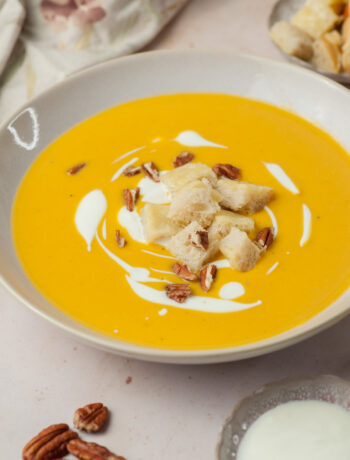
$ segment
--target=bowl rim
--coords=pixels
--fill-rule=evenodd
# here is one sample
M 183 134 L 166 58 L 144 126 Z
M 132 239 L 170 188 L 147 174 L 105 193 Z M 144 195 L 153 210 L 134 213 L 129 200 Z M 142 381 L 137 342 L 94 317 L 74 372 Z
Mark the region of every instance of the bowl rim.
M 310 337 L 333 325 L 350 313 L 350 304 L 343 306 L 327 321 L 322 321 L 315 325 L 307 325 L 313 320 L 326 311 L 330 306 L 303 323 L 279 334 L 265 339 L 234 347 L 192 350 L 154 348 L 116 340 L 100 333 L 96 336 L 91 336 L 92 330 L 79 324 L 83 329 L 78 330 L 73 326 L 65 324 L 63 320 L 55 318 L 49 313 L 43 311 L 16 291 L 0 272 L 0 284 L 21 303 L 38 315 L 57 327 L 80 341 L 98 348 L 127 357 L 156 362 L 184 364 L 203 364 L 233 361 L 258 356 L 285 348 Z M 4 130 L 22 111 L 45 98 L 49 94 L 55 93 L 56 89 L 68 86 L 84 77 L 93 78 L 97 74 L 104 71 L 136 60 L 140 61 L 161 58 L 168 55 L 180 57 L 186 55 L 205 56 L 209 55 L 234 59 L 246 59 L 277 68 L 286 69 L 320 81 L 331 88 L 349 97 L 349 91 L 337 82 L 306 68 L 297 66 L 290 63 L 246 53 L 238 53 L 227 50 L 214 50 L 199 49 L 195 50 L 165 50 L 147 51 L 109 60 L 92 66 L 75 73 L 42 92 L 22 105 L 17 111 L 0 125 L 0 131 Z M 283 336 L 288 332 L 288 338 Z
M 224 460 L 220 457 L 220 453 L 219 451 L 221 446 L 224 430 L 231 419 L 233 419 L 237 411 L 245 404 L 257 396 L 269 391 L 270 390 L 278 389 L 291 384 L 298 385 L 306 381 L 310 383 L 321 381 L 326 381 L 327 384 L 331 383 L 344 385 L 350 387 L 350 381 L 344 379 L 338 376 L 330 374 L 322 374 L 318 375 L 305 376 L 301 375 L 297 377 L 285 378 L 267 383 L 259 387 L 249 394 L 245 396 L 236 403 L 230 413 L 224 421 L 219 434 L 216 449 L 216 460 Z M 280 405 L 285 403 L 281 403 Z

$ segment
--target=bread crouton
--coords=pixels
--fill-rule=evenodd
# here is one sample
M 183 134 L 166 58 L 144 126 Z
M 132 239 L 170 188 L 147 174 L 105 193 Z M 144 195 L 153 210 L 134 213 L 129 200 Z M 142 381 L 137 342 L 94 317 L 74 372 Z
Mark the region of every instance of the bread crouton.
M 288 54 L 299 58 L 306 61 L 310 60 L 313 54 L 312 39 L 307 33 L 286 21 L 278 21 L 270 28 L 269 34 L 272 39 L 278 46 L 283 51 Z
M 217 192 L 211 188 L 212 187 L 198 180 L 187 185 L 175 194 L 169 209 L 168 218 L 177 224 L 183 226 L 188 225 L 191 221 L 196 221 L 201 225 L 206 228 L 212 223 L 215 215 L 220 209 L 217 199 L 222 199 L 221 195 L 217 195 Z
M 169 206 L 167 206 L 156 204 L 146 203 L 141 211 L 141 215 L 144 228 L 145 237 L 147 242 L 151 242 L 156 240 L 160 238 L 164 238 L 172 236 L 178 232 L 181 228 L 168 219 Z
M 226 236 L 230 231 L 232 227 L 236 227 L 242 231 L 249 232 L 253 230 L 255 225 L 254 221 L 252 218 L 245 216 L 230 211 L 222 210 L 216 214 L 213 222 L 209 229 L 212 235 L 216 235 L 220 239 Z
M 161 175 L 161 181 L 168 189 L 172 193 L 182 189 L 183 187 L 192 182 L 198 180 L 205 178 L 213 185 L 215 185 L 217 181 L 217 177 L 210 167 L 202 163 L 189 163 L 176 168 L 165 173 Z
M 234 211 L 241 211 L 249 213 L 254 213 L 259 211 L 274 198 L 274 192 L 272 188 L 265 186 L 258 185 L 242 181 L 234 181 L 222 179 L 218 181 L 216 188 L 223 197 L 222 201 L 219 203 L 223 206 Z
M 260 251 L 256 244 L 251 241 L 245 232 L 243 232 L 237 228 L 232 227 L 229 234 L 220 241 L 220 250 L 228 260 L 232 268 L 243 272 L 252 269 L 256 264 L 260 255 Z
M 197 222 L 193 222 L 187 226 L 171 238 L 169 246 L 169 249 L 173 256 L 188 267 L 193 272 L 198 272 L 204 264 L 217 254 L 219 247 L 219 243 L 216 241 L 211 241 L 209 237 L 208 248 L 206 251 L 204 248 L 193 245 L 192 241 L 195 239 L 196 232 L 205 232 L 205 229 Z
M 340 17 L 334 12 L 332 8 L 322 1 L 309 1 L 299 10 L 291 20 L 291 24 L 297 27 L 305 32 L 314 39 L 319 38 L 327 32 L 333 29 L 340 19 Z
M 314 53 L 311 62 L 316 68 L 326 71 L 334 73 L 339 73 L 341 66 L 341 55 L 339 47 L 328 41 L 325 36 L 324 36 L 319 39 L 315 40 L 313 45 Z

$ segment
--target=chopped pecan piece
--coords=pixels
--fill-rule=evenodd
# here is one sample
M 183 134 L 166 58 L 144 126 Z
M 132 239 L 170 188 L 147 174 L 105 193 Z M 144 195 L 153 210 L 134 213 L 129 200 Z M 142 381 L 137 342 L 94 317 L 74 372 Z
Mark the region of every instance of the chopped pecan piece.
M 43 430 L 30 441 L 27 443 L 22 452 L 22 456 L 23 460 L 45 460 L 63 457 L 68 453 L 67 444 L 72 440 L 78 437 L 77 433 L 70 430 L 68 424 L 56 424 L 48 427 Z
M 93 403 L 85 406 L 76 410 L 74 414 L 73 421 L 75 428 L 89 432 L 97 432 L 102 428 L 106 421 L 108 414 L 108 408 L 101 403 Z
M 189 296 L 190 296 L 192 292 L 190 286 L 186 284 L 168 284 L 166 287 L 166 293 L 168 297 L 175 301 L 179 303 L 184 303 Z
M 176 168 L 180 166 L 184 165 L 192 161 L 195 157 L 196 156 L 192 153 L 187 151 L 183 151 L 185 152 L 181 152 L 180 154 L 176 156 L 173 162 L 173 166 Z
M 72 167 L 65 172 L 70 175 L 74 175 L 78 173 L 81 170 L 88 164 L 86 163 L 80 163 Z
M 255 239 L 256 242 L 260 249 L 264 250 L 268 249 L 271 245 L 273 241 L 274 237 L 274 232 L 272 227 L 266 227 L 259 231 Z
M 76 457 L 81 460 L 125 460 L 125 458 L 117 455 L 111 452 L 106 448 L 98 444 L 94 443 L 90 443 L 83 441 L 79 439 L 75 439 L 70 441 L 67 447 L 69 452 Z
M 121 236 L 120 230 L 116 230 L 116 241 L 120 249 L 125 247 L 127 243 L 124 237 Z
M 142 168 L 146 175 L 151 179 L 156 182 L 160 182 L 159 173 L 159 172 L 154 162 L 150 162 L 142 164 Z
M 123 171 L 123 175 L 128 176 L 126 177 L 131 177 L 136 175 L 140 173 L 141 173 L 141 166 L 134 167 L 130 166 Z
M 237 180 L 241 178 L 241 173 L 240 169 L 229 164 L 215 164 L 212 168 L 215 173 L 219 176 L 223 176 L 229 179 L 233 180 Z
M 128 211 L 132 212 L 134 210 L 138 197 L 139 199 L 140 190 L 138 187 L 135 189 L 124 189 L 123 191 L 123 195 L 126 207 Z
M 186 281 L 196 281 L 198 278 L 196 274 L 190 271 L 187 265 L 182 265 L 177 262 L 173 264 L 172 268 L 175 274 L 179 276 L 182 279 Z
M 208 292 L 210 289 L 216 277 L 217 273 L 217 269 L 216 265 L 212 264 L 210 264 L 201 269 L 200 274 L 200 283 L 203 290 L 203 291 Z
M 207 231 L 197 231 L 188 235 L 188 238 L 193 246 L 206 250 L 207 250 L 209 246 L 209 242 L 208 233 Z

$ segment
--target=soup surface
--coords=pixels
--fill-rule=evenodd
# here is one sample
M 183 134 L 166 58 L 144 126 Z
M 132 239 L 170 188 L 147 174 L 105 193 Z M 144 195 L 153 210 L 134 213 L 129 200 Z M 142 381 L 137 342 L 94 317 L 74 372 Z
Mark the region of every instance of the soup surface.
M 169 349 L 205 349 L 229 347 L 255 342 L 278 334 L 303 323 L 324 309 L 347 289 L 350 276 L 350 161 L 348 155 L 329 135 L 295 115 L 260 102 L 221 94 L 177 94 L 138 100 L 115 107 L 97 115 L 75 127 L 54 142 L 35 160 L 20 185 L 13 208 L 13 236 L 18 256 L 25 272 L 40 292 L 59 309 L 82 324 L 103 334 L 131 343 Z M 146 202 L 166 202 L 164 191 L 143 176 L 125 177 L 121 173 L 126 164 L 136 166 L 152 160 L 161 171 L 172 169 L 173 158 L 185 150 L 192 152 L 196 161 L 212 166 L 217 163 L 229 163 L 241 168 L 243 180 L 272 187 L 277 195 L 267 208 L 254 215 L 256 230 L 273 224 L 276 234 L 275 242 L 251 271 L 243 273 L 230 269 L 225 261 L 219 262 L 217 279 L 208 293 L 203 293 L 198 283 L 190 283 L 194 295 L 181 305 L 164 296 L 166 282 L 178 283 L 179 279 L 172 272 L 173 258 L 163 245 L 142 243 L 142 233 L 135 230 L 137 214 L 133 213 L 133 223 L 125 219 L 122 189 L 141 185 L 141 197 L 137 203 L 137 213 Z M 127 247 L 120 249 L 116 243 L 116 228 L 127 238 Z M 73 175 L 67 174 L 67 169 L 84 162 L 86 166 Z

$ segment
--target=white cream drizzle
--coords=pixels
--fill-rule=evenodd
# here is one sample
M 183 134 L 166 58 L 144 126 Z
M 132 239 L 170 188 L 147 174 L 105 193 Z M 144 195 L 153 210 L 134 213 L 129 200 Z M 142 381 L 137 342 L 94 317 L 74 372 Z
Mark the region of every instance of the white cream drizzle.
M 191 130 L 187 130 L 178 134 L 178 135 L 174 140 L 180 144 L 185 146 L 192 147 L 214 147 L 227 149 L 228 147 L 208 140 L 206 139 L 196 132 Z
M 295 194 L 299 194 L 300 192 L 299 190 L 294 183 L 281 167 L 277 164 L 273 163 L 262 162 L 268 170 L 275 178 L 280 184 L 292 193 Z
M 305 204 L 302 205 L 303 213 L 303 233 L 300 242 L 300 247 L 302 247 L 306 244 L 309 239 L 311 234 L 312 222 L 312 215 L 309 207 Z
M 200 296 L 190 296 L 185 303 L 180 304 L 167 297 L 165 290 L 161 291 L 139 283 L 126 275 L 127 281 L 135 294 L 147 301 L 158 304 L 176 307 L 179 308 L 189 310 L 203 311 L 211 313 L 229 313 L 248 309 L 259 305 L 262 303 L 260 300 L 254 303 L 240 303 L 232 301 Z
M 230 265 L 228 259 L 222 259 L 218 260 L 211 262 L 211 264 L 215 264 L 218 269 L 221 268 L 230 268 Z
M 139 147 L 127 152 L 116 159 L 111 163 L 113 164 L 136 152 L 145 148 L 145 146 L 141 146 L 143 147 Z
M 122 268 L 129 273 L 130 276 L 133 280 L 141 282 L 155 282 L 170 283 L 170 281 L 149 277 L 150 272 L 146 269 L 141 267 L 134 267 L 130 265 L 116 255 L 112 252 L 104 245 L 99 237 L 98 233 L 96 233 L 96 238 L 98 243 L 105 253 Z
M 150 251 L 143 249 L 142 250 L 142 251 L 148 254 L 153 255 L 158 257 L 163 258 L 169 259 L 176 260 L 174 257 L 170 256 L 163 255 Z
M 157 269 L 150 267 L 150 270 L 152 270 L 156 272 L 167 274 L 174 275 L 174 272 L 173 272 L 162 270 Z
M 125 228 L 130 236 L 136 241 L 142 243 L 146 243 L 143 227 L 142 221 L 140 216 L 136 210 L 131 212 L 127 210 L 127 209 L 124 205 L 120 210 L 118 214 L 118 220 L 121 226 Z
M 274 231 L 274 237 L 276 237 L 278 233 L 278 225 L 277 220 L 274 213 L 273 212 L 268 206 L 265 206 L 264 208 L 267 212 L 269 215 L 272 222 L 272 224 Z
M 171 202 L 171 196 L 165 185 L 161 182 L 155 182 L 148 177 L 144 177 L 139 181 L 138 186 L 140 189 L 140 193 L 142 197 L 141 201 L 144 202 L 158 204 L 167 204 Z
M 271 266 L 269 270 L 267 270 L 266 275 L 268 275 L 272 273 L 277 267 L 279 264 L 279 262 L 274 263 L 272 266 Z
M 116 180 L 118 178 L 123 174 L 124 170 L 133 164 L 140 159 L 137 157 L 136 157 L 131 160 L 123 165 L 122 167 L 118 169 L 114 175 L 112 176 L 111 181 L 112 182 Z
M 82 198 L 77 208 L 75 215 L 75 224 L 78 231 L 85 240 L 87 244 L 88 251 L 91 251 L 91 243 L 97 231 L 98 226 L 104 215 L 107 209 L 107 201 L 102 191 L 97 189 L 90 192 Z
M 168 312 L 169 311 L 165 308 L 164 308 L 160 310 L 159 309 L 158 314 L 161 316 L 163 316 L 167 314 Z
M 165 247 L 168 248 L 169 244 L 170 244 L 171 238 L 169 237 L 162 237 L 164 238 L 160 238 L 154 241 L 155 243 Z
M 240 283 L 236 282 L 230 282 L 225 284 L 220 288 L 219 295 L 222 299 L 232 300 L 245 294 L 245 290 L 244 286 Z
M 105 241 L 107 238 L 107 234 L 106 219 L 104 219 L 102 229 L 102 235 Z

